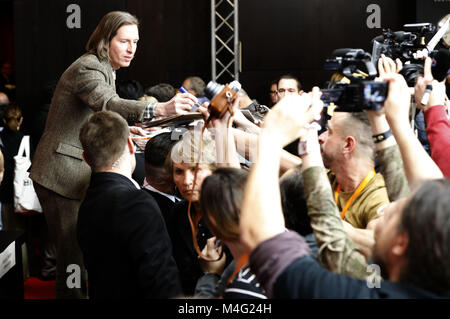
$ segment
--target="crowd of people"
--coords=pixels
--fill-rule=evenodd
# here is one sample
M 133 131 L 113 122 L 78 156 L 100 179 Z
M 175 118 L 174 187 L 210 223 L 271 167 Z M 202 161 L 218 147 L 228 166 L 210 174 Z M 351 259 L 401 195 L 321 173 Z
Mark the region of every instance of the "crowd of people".
M 307 93 L 296 76 L 286 74 L 267 84 L 268 107 L 260 105 L 243 90 L 225 93 L 222 100 L 205 93 L 205 83 L 199 76 L 188 76 L 182 83 L 182 91 L 165 82 L 144 89 L 138 81 L 116 81 L 116 70 L 130 65 L 136 51 L 139 36 L 137 19 L 127 12 L 113 11 L 104 16 L 86 44 L 86 52 L 63 73 L 53 92 L 45 129 L 36 144 L 30 176 L 42 207 L 49 233 L 48 258 L 53 260 L 56 298 L 231 298 L 235 299 L 308 298 L 450 298 L 450 162 L 447 147 L 450 143 L 449 102 L 446 91 L 447 78 L 440 82 L 433 78 L 431 58 L 424 59 L 423 74 L 417 76 L 414 83 L 407 83 L 401 72 L 402 64 L 382 55 L 378 61 L 378 81 L 388 82 L 387 97 L 381 109 L 353 112 L 325 111 L 318 86 Z M 13 230 L 16 217 L 13 204 L 13 159 L 23 135 L 21 109 L 10 104 L 3 112 L 2 150 L 4 157 L 4 177 L 0 190 L 4 228 Z M 194 104 L 201 119 L 180 124 L 152 125 L 152 121 L 192 112 Z M 424 125 L 421 139 L 417 138 L 417 128 L 411 121 L 410 107 L 421 109 Z M 79 285 L 67 285 L 70 265 L 80 266 Z M 212 110 L 222 104 L 227 110 L 222 117 Z M 146 143 L 143 148 L 137 141 L 143 138 Z

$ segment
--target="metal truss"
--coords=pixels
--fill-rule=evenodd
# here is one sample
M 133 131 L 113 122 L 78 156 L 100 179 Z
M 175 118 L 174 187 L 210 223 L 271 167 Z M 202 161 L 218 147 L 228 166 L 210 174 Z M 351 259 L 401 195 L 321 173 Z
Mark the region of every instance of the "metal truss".
M 238 0 L 211 0 L 211 52 L 212 74 L 212 80 L 224 83 L 234 80 L 239 80 L 240 60 L 240 49 L 238 29 Z

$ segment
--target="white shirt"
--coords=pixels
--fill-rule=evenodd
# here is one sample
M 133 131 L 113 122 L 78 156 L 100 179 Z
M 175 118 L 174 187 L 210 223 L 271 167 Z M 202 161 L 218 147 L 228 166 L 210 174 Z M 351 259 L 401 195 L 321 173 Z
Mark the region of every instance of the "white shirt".
M 134 179 L 127 177 L 129 176 L 125 176 L 136 186 L 137 189 L 141 189 L 141 188 L 138 183 L 138 181 L 137 183 Z
M 160 194 L 166 197 L 171 200 L 171 201 L 175 203 L 176 202 L 181 200 L 181 199 L 173 195 L 170 195 L 162 192 L 156 189 L 148 183 L 146 179 L 144 179 L 143 187 L 149 190 Z

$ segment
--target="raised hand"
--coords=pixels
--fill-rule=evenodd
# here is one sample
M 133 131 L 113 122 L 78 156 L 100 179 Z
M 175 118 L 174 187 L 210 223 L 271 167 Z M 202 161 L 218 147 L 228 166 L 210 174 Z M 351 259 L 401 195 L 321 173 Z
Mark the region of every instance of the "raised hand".
M 430 106 L 437 105 L 444 105 L 446 97 L 446 91 L 445 84 L 437 81 L 433 79 L 431 68 L 432 62 L 431 58 L 427 57 L 424 64 L 424 76 L 418 78 L 415 88 L 414 93 L 414 97 L 417 104 L 417 107 L 423 110 L 427 110 Z M 424 99 L 424 94 L 430 95 Z M 431 91 L 427 90 L 427 85 L 430 90 L 431 85 Z
M 263 130 L 265 133 L 272 134 L 284 145 L 286 145 L 293 140 L 300 136 L 305 125 L 309 123 L 319 116 L 323 107 L 323 103 L 320 99 L 320 90 L 316 86 L 311 93 L 301 95 L 290 95 L 285 97 L 272 108 L 265 118 L 263 126 Z
M 387 75 L 394 73 L 399 73 L 401 70 L 403 66 L 401 60 L 398 59 L 394 62 L 391 58 L 387 57 L 383 54 L 382 54 L 378 61 L 378 64 L 379 78 L 382 78 Z

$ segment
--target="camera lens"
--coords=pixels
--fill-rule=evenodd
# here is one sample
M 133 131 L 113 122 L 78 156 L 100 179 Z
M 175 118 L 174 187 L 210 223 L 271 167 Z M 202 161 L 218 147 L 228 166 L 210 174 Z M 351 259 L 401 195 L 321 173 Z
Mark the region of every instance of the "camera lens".
M 212 100 L 224 87 L 224 85 L 222 85 L 216 82 L 212 81 L 210 81 L 207 85 L 204 92 L 206 97 L 210 100 Z

